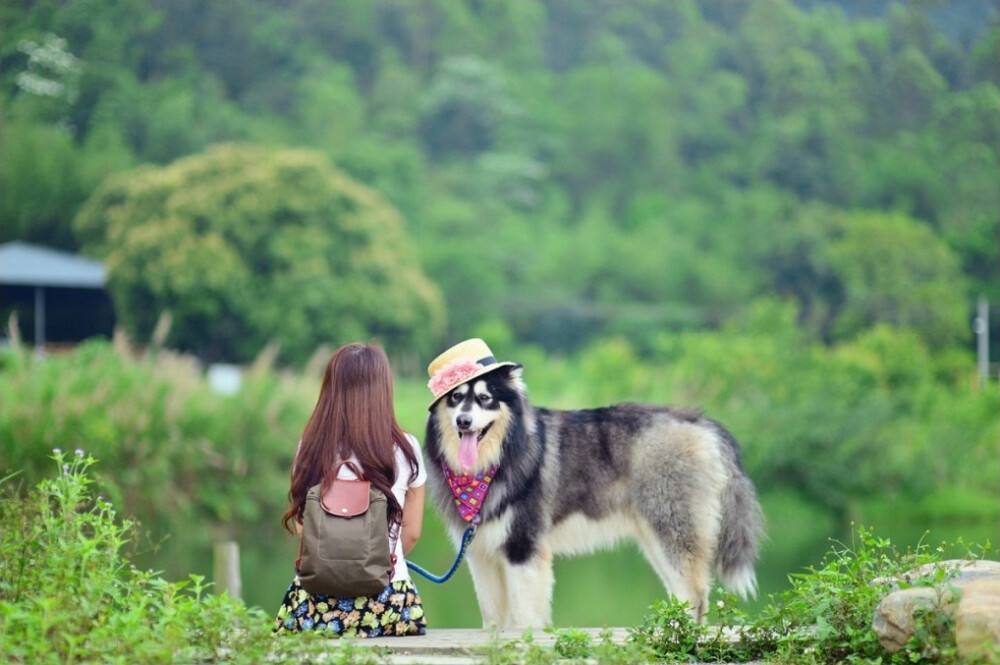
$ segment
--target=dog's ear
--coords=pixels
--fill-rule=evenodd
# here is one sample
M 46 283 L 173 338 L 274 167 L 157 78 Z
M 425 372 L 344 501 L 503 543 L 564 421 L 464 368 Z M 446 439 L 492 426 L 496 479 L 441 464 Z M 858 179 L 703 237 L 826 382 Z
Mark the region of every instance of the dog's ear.
M 519 393 L 524 394 L 526 389 L 523 379 L 523 365 L 519 364 L 516 364 L 503 367 L 500 371 L 505 378 L 507 382 L 511 384 Z
M 519 363 L 515 363 L 514 365 L 507 366 L 503 368 L 509 378 L 515 380 L 523 380 L 523 365 Z

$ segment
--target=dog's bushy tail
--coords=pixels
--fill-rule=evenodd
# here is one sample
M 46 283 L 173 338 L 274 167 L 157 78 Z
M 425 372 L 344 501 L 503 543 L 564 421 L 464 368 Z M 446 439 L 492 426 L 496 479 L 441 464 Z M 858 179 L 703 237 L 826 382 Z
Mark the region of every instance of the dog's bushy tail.
M 757 592 L 755 565 L 759 551 L 759 543 L 763 533 L 763 515 L 752 483 L 740 467 L 737 449 L 734 448 L 735 457 L 731 476 L 723 492 L 721 504 L 721 524 L 715 562 L 717 574 L 726 589 L 745 598 L 755 596 Z

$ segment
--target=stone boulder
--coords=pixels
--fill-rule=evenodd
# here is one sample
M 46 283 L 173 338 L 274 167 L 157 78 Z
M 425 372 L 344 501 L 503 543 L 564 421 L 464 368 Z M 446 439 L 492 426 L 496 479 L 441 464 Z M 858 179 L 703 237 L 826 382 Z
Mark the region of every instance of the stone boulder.
M 915 615 L 919 610 L 947 612 L 955 621 L 956 639 L 961 657 L 970 659 L 983 656 L 993 649 L 1000 649 L 1000 562 L 983 560 L 950 560 L 939 563 L 926 565 L 907 572 L 895 580 L 878 579 L 876 583 L 894 582 L 897 588 L 884 597 L 876 609 L 873 619 L 873 627 L 883 647 L 890 652 L 898 651 L 912 636 L 916 627 Z M 900 583 L 911 584 L 933 580 L 942 568 L 948 575 L 947 579 L 939 584 L 898 589 Z
M 991 655 L 1000 656 L 1000 575 L 991 578 L 977 579 L 962 587 L 962 594 L 954 614 L 956 639 L 960 656 L 967 660 L 979 660 Z
M 876 609 L 873 621 L 873 628 L 877 634 L 882 645 L 888 652 L 894 652 L 903 647 L 913 634 L 916 628 L 916 615 L 918 610 L 954 612 L 954 597 L 950 590 L 924 586 L 893 591 L 882 600 Z

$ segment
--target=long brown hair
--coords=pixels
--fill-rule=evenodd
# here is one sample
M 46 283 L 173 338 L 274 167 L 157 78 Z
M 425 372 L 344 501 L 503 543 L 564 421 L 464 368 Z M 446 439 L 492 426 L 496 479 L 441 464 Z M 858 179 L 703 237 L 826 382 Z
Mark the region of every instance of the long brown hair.
M 394 415 L 392 375 L 388 359 L 383 349 L 375 344 L 350 343 L 341 347 L 333 354 L 326 367 L 318 400 L 302 435 L 301 444 L 292 470 L 289 497 L 290 506 L 282 521 L 285 528 L 294 533 L 289 525 L 292 520 L 301 521 L 309 488 L 321 483 L 324 490 L 334 481 L 337 464 L 354 456 L 357 460 L 365 478 L 387 496 L 389 527 L 396 533 L 402 520 L 402 508 L 390 489 L 396 480 L 395 449 L 399 445 L 411 468 L 410 482 L 415 479 L 417 471 L 416 457 Z

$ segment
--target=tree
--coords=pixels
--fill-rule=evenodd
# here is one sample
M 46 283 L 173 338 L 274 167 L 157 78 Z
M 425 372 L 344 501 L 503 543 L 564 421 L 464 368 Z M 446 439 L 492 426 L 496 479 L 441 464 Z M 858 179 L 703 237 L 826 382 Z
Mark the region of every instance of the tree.
M 379 194 L 347 177 L 318 153 L 305 150 L 276 150 L 247 145 L 223 145 L 163 167 L 144 167 L 108 179 L 84 206 L 74 223 L 88 251 L 105 258 L 109 273 L 109 286 L 119 318 L 140 340 L 149 335 L 161 311 L 170 310 L 174 322 L 171 343 L 208 359 L 248 360 L 270 340 L 277 341 L 286 360 L 302 360 L 319 345 L 373 336 L 390 346 L 425 351 L 443 328 L 444 314 L 441 294 L 416 265 L 400 215 Z
M 915 329 L 931 346 L 942 347 L 967 337 L 968 307 L 964 280 L 959 268 L 958 258 L 929 227 L 905 216 L 864 213 L 850 215 L 844 218 L 840 237 L 833 240 L 828 249 L 829 264 L 844 293 L 844 303 L 834 324 L 835 333 L 849 337 L 878 322 Z
M 453 155 L 474 155 L 494 147 L 502 122 L 516 111 L 505 90 L 504 81 L 498 70 L 485 61 L 475 57 L 446 59 L 424 98 L 421 131 L 429 153 L 437 158 Z
M 77 144 L 65 128 L 24 118 L 19 114 L 6 123 L 0 119 L 0 235 L 0 243 L 17 239 L 71 250 L 77 248 L 71 227 L 72 216 L 106 175 L 131 166 L 132 155 L 114 131 L 92 132 L 82 145 Z

